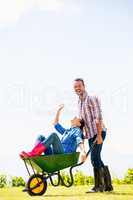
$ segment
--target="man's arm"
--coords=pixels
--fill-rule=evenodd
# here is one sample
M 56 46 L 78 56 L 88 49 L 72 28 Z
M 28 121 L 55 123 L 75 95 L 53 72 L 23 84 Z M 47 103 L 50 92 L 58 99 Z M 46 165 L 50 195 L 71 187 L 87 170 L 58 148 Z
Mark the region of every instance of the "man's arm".
M 97 133 L 97 139 L 96 137 L 97 144 L 102 144 L 103 143 L 102 134 L 102 129 L 101 122 L 99 120 L 97 123 L 96 121 L 97 131 L 98 135 Z
M 94 143 L 101 144 L 102 144 L 103 141 L 102 136 L 102 122 L 103 124 L 102 119 L 102 115 L 101 104 L 98 98 L 99 97 L 94 96 L 91 100 L 90 98 L 90 102 L 93 109 L 93 112 L 96 124 L 97 132 L 97 137 L 95 141 L 94 142 Z
M 96 115 L 98 115 L 96 120 L 97 134 L 97 140 L 96 138 L 97 144 L 102 144 L 103 143 L 102 134 L 102 125 L 103 123 L 102 120 L 103 122 L 102 115 L 101 105 L 99 100 L 96 96 L 96 106 L 97 112 L 98 114 Z

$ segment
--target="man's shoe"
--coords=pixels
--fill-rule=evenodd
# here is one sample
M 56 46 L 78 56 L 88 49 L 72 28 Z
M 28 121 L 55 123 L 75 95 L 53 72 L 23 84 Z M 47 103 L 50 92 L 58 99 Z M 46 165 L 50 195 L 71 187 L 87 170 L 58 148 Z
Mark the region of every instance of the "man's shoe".
M 108 166 L 104 166 L 104 179 L 105 187 L 105 191 L 110 191 L 108 192 L 113 191 L 113 189 L 111 177 Z
M 98 173 L 98 168 L 95 168 L 94 166 L 93 170 L 94 176 L 94 187 L 86 192 L 87 193 L 94 193 L 99 191 L 99 186 Z
M 98 168 L 98 178 L 99 188 L 99 192 L 103 192 L 105 189 L 104 176 L 104 168 L 102 167 L 100 168 Z

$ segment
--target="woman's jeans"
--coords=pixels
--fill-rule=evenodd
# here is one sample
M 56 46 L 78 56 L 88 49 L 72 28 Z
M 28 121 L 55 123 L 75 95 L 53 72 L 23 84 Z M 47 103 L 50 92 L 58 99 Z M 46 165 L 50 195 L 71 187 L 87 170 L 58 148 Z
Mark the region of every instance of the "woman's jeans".
M 92 147 L 91 154 L 91 162 L 93 166 L 93 167 L 98 168 L 104 167 L 104 164 L 102 160 L 101 159 L 101 152 L 103 144 L 103 143 L 101 144 L 95 144 L 93 149 Z M 96 134 L 94 137 L 88 140 L 89 146 L 91 148 L 93 144 L 93 143 L 95 140 L 97 136 Z M 103 142 L 106 136 L 106 131 L 102 131 L 102 134 Z
M 42 143 L 46 148 L 45 155 L 56 154 L 60 154 L 64 153 L 63 145 L 62 144 L 60 140 L 60 139 L 56 133 L 54 133 L 50 134 L 46 139 L 43 135 L 39 135 L 36 141 L 36 146 L 38 143 Z

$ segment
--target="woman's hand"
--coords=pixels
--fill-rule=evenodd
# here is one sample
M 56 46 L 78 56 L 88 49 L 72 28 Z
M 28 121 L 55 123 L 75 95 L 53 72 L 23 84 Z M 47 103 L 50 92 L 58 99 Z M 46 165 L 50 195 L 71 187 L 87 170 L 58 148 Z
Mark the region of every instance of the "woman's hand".
M 64 104 L 59 105 L 59 108 L 57 110 L 56 115 L 54 121 L 53 125 L 54 123 L 54 125 L 58 123 L 59 123 L 60 111 L 64 108 Z
M 64 107 L 64 104 L 60 104 L 57 111 L 61 111 Z
M 82 162 L 84 162 L 86 159 L 86 152 L 85 151 L 81 151 L 80 155 L 81 161 Z

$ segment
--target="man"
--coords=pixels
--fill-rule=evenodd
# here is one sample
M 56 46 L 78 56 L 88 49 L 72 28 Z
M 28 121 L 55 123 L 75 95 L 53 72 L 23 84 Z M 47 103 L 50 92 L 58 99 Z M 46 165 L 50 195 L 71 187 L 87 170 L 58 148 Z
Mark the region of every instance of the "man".
M 92 148 L 91 153 L 91 162 L 93 167 L 94 175 L 94 187 L 90 190 L 86 192 L 95 192 L 112 191 L 113 189 L 110 173 L 108 168 L 109 167 L 104 165 L 103 161 L 101 159 L 101 153 L 103 142 L 106 136 L 106 130 L 104 126 L 102 116 L 100 103 L 98 98 L 94 96 L 88 96 L 87 91 L 86 93 L 84 81 L 85 80 L 78 78 L 74 80 L 74 89 L 79 98 L 78 104 L 79 108 L 79 113 L 80 117 L 84 120 L 85 125 L 84 132 L 84 139 L 88 139 L 89 147 L 91 147 L 95 142 L 94 148 Z

